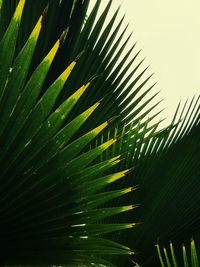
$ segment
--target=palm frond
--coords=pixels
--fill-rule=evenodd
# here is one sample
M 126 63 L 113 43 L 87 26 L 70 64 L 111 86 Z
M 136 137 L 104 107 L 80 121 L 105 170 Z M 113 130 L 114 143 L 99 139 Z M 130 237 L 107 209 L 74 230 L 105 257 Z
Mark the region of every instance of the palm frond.
M 117 217 L 122 222 L 129 218 L 133 219 L 139 224 L 133 232 L 121 233 L 113 237 L 115 241 L 128 242 L 130 246 L 134 240 L 135 247 L 138 252 L 137 260 L 143 266 L 147 266 L 155 264 L 155 252 L 153 249 L 153 244 L 158 237 L 164 242 L 170 239 L 177 239 L 183 240 L 188 237 L 188 232 L 191 235 L 198 233 L 198 225 L 199 211 L 198 207 L 199 199 L 199 185 L 198 181 L 200 165 L 198 160 L 199 156 L 199 96 L 195 96 L 190 102 L 177 107 L 177 111 L 170 125 L 164 129 L 160 129 L 160 122 L 153 124 L 148 122 L 142 122 L 139 120 L 138 124 L 125 124 L 121 133 L 122 135 L 114 145 L 112 149 L 104 153 L 103 158 L 104 160 L 119 153 L 125 157 L 122 162 L 115 166 L 115 170 L 119 171 L 124 168 L 128 168 L 132 167 L 133 171 L 128 175 L 126 180 L 122 180 L 109 186 L 110 190 L 116 190 L 122 186 L 131 186 L 138 187 L 136 191 L 125 198 L 127 199 L 117 199 L 108 203 L 108 206 L 125 204 L 129 202 L 139 204 L 140 208 L 134 211 Z M 110 131 L 108 135 L 102 137 L 102 143 L 111 137 L 118 136 L 118 127 L 114 131 Z M 131 266 L 131 261 L 117 258 L 115 261 L 122 265 Z M 113 218 L 106 218 L 105 223 L 112 222 Z
M 67 262 L 69 266 L 102 264 L 106 266 L 112 266 L 111 261 L 123 266 L 129 266 L 133 263 L 132 259 L 119 259 L 117 255 L 132 255 L 131 250 L 127 246 L 119 245 L 118 241 L 141 251 L 139 258 L 144 266 L 152 263 L 155 255 L 152 245 L 159 236 L 162 242 L 176 238 L 180 240 L 193 235 L 199 230 L 199 184 L 197 180 L 199 169 L 199 97 L 195 97 L 179 111 L 179 106 L 170 126 L 160 130 L 158 119 L 160 101 L 147 68 L 143 66 L 143 61 L 135 44 L 122 56 L 132 35 L 123 41 L 127 27 L 123 27 L 124 17 L 116 24 L 119 8 L 112 16 L 106 26 L 112 2 L 111 0 L 97 20 L 101 0 L 97 0 L 92 11 L 85 21 L 89 0 L 57 0 L 53 1 L 7 0 L 0 2 L 0 144 L 1 148 L 0 155 L 1 186 L 0 190 L 1 218 L 1 239 L 4 245 L 0 259 L 2 263 L 52 263 L 61 264 Z M 133 221 L 141 223 L 134 231 L 108 235 L 111 231 L 133 228 Z M 141 203 L 142 208 L 135 210 L 136 206 L 129 203 Z M 132 193 L 138 183 L 140 189 Z M 105 254 L 113 255 L 106 260 Z M 173 204 L 175 199 L 177 206 Z
M 173 245 L 170 241 L 170 244 L 168 248 L 164 247 L 165 248 L 161 248 L 160 245 L 156 245 L 157 250 L 161 266 L 163 267 L 167 266 L 168 267 L 177 267 L 182 266 L 187 267 L 191 266 L 192 267 L 198 267 L 199 265 L 199 261 L 198 257 L 194 240 L 192 239 L 189 245 L 185 246 L 186 245 L 182 245 L 182 257 L 180 257 L 180 251 L 178 254 L 175 250 Z M 176 255 L 176 253 L 178 255 L 178 259 Z
M 163 130 L 153 131 L 153 136 L 149 135 L 141 145 L 137 141 L 138 151 L 135 148 L 135 153 L 132 159 L 132 163 L 135 167 L 134 176 L 134 184 L 139 185 L 138 190 L 128 199 L 135 203 L 140 203 L 140 208 L 132 216 L 136 222 L 141 222 L 131 235 L 123 237 L 130 245 L 133 239 L 137 249 L 140 253 L 138 256 L 138 262 L 144 266 L 148 266 L 154 264 L 155 256 L 152 245 L 158 237 L 163 243 L 170 239 L 183 241 L 194 234 L 198 236 L 199 230 L 199 219 L 200 211 L 198 207 L 199 200 L 199 178 L 200 174 L 199 155 L 200 148 L 199 135 L 200 131 L 199 118 L 199 98 L 197 95 L 186 107 L 185 104 L 179 114 L 173 121 L 170 126 Z M 125 183 L 131 184 L 132 177 L 128 177 Z M 133 141 L 129 141 L 130 148 Z
M 121 161 L 120 156 L 112 157 L 96 166 L 95 159 L 116 142 L 117 138 L 112 138 L 92 149 L 88 149 L 88 145 L 107 127 L 111 124 L 112 120 L 106 120 L 94 128 L 89 128 L 82 134 L 80 129 L 101 103 L 93 101 L 90 107 L 85 107 L 83 111 L 79 111 L 69 120 L 70 115 L 92 83 L 92 79 L 87 81 L 59 104 L 57 100 L 78 61 L 77 56 L 49 86 L 43 93 L 43 85 L 58 52 L 64 41 L 64 34 L 59 38 L 33 71 L 31 67 L 42 27 L 44 23 L 44 13 L 40 18 L 21 49 L 17 52 L 18 46 L 17 42 L 25 0 L 20 0 L 10 23 L 4 33 L 0 45 L 0 71 L 1 75 L 0 124 L 0 144 L 1 148 L 0 161 L 1 178 L 0 176 L 1 229 L 0 236 L 4 246 L 1 250 L 0 264 L 67 264 L 71 266 L 82 264 L 90 266 L 101 264 L 108 266 L 115 266 L 100 258 L 105 254 L 121 254 L 128 255 L 133 253 L 128 247 L 106 239 L 100 236 L 108 233 L 134 227 L 135 223 L 116 223 L 104 224 L 98 222 L 105 218 L 134 209 L 133 205 L 114 206 L 110 208 L 105 208 L 101 206 L 109 200 L 122 196 L 131 192 L 133 188 L 123 188 L 110 192 L 104 193 L 100 191 L 107 185 L 125 177 L 129 170 L 115 172 L 110 169 Z M 1 19 L 5 16 L 7 5 L 5 0 L 1 12 Z M 75 4 L 73 10 L 77 9 Z

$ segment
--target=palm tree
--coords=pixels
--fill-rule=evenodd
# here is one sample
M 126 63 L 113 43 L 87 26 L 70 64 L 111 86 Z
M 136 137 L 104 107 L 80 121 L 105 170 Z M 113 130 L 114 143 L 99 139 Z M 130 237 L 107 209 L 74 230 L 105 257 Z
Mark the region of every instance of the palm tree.
M 199 97 L 193 98 L 184 117 L 184 106 L 180 116 L 176 115 L 169 127 L 160 130 L 157 111 L 160 101 L 154 102 L 157 96 L 149 77 L 142 79 L 147 69 L 142 67 L 143 60 L 136 64 L 139 53 L 134 45 L 124 56 L 120 57 L 130 38 L 123 40 L 126 28 L 118 35 L 119 28 L 123 28 L 123 18 L 115 26 L 118 10 L 114 13 L 103 31 L 102 29 L 112 3 L 111 0 L 97 21 L 96 19 L 101 0 L 97 0 L 91 13 L 85 22 L 89 0 L 82 1 L 78 0 L 10 1 L 0 1 L 0 112 L 0 168 L 1 238 L 2 244 L 0 260 L 1 264 L 63 264 L 70 266 L 132 266 L 135 259 L 143 266 L 156 263 L 158 259 L 154 245 L 158 236 L 161 242 L 166 242 L 170 239 L 182 240 L 198 233 L 199 200 L 197 175 L 199 146 L 198 136 L 199 130 Z M 178 213 L 171 201 L 173 196 L 179 204 L 179 215 L 169 220 L 169 215 Z M 132 248 L 139 251 L 138 256 L 133 254 Z M 141 208 L 134 210 L 138 205 L 133 203 L 141 203 Z M 187 204 L 195 210 L 185 209 Z M 182 197 L 177 197 L 182 187 Z M 135 184 L 139 184 L 139 189 L 135 191 Z M 194 191 L 190 192 L 186 192 L 187 188 Z M 132 227 L 139 222 L 138 227 Z M 165 167 L 168 171 L 163 174 Z

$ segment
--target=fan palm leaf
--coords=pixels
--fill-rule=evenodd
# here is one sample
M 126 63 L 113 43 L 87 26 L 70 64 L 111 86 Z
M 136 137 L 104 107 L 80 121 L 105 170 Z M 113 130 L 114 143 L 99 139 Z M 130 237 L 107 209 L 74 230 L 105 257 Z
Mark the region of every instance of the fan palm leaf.
M 167 242 L 173 240 L 174 244 L 184 242 L 189 236 L 194 235 L 199 239 L 199 176 L 200 172 L 199 157 L 199 135 L 200 131 L 199 124 L 199 96 L 195 96 L 190 102 L 183 105 L 182 110 L 179 106 L 170 126 L 165 129 L 158 130 L 158 123 L 151 127 L 151 131 L 148 131 L 148 126 L 140 128 L 141 124 L 139 122 L 137 128 L 132 126 L 128 133 L 124 129 L 124 135 L 122 139 L 116 143 L 112 149 L 116 153 L 128 151 L 124 160 L 115 168 L 118 171 L 126 166 L 134 165 L 134 184 L 138 185 L 138 189 L 132 194 L 121 200 L 115 200 L 112 202 L 119 205 L 128 201 L 135 203 L 140 203 L 140 208 L 133 213 L 126 214 L 139 224 L 132 232 L 116 235 L 114 240 L 125 240 L 130 245 L 133 241 L 136 249 L 136 259 L 141 266 L 159 266 L 154 248 L 157 238 L 162 242 Z M 128 175 L 127 179 L 116 184 L 111 185 L 112 191 L 118 187 L 133 184 L 133 176 Z M 130 261 L 122 259 L 121 265 L 131 266 Z M 127 218 L 125 214 L 122 216 L 118 216 L 118 220 L 125 221 Z M 107 223 L 113 220 L 111 218 L 106 220 Z M 119 264 L 119 257 L 117 261 Z
M 100 190 L 109 184 L 124 177 L 129 170 L 114 173 L 110 171 L 111 167 L 120 162 L 120 155 L 103 162 L 97 167 L 94 160 L 118 140 L 115 137 L 92 149 L 87 149 L 88 144 L 113 121 L 108 119 L 94 128 L 88 130 L 83 134 L 78 133 L 81 127 L 100 104 L 99 101 L 74 116 L 72 120 L 67 119 L 81 97 L 90 86 L 93 80 L 88 80 L 61 103 L 56 105 L 57 99 L 78 60 L 77 56 L 42 94 L 44 83 L 57 52 L 62 44 L 65 33 L 55 42 L 50 50 L 33 71 L 31 71 L 32 61 L 44 20 L 44 13 L 39 19 L 30 35 L 21 49 L 17 54 L 17 43 L 25 1 L 20 0 L 0 43 L 1 92 L 0 97 L 1 122 L 0 135 L 1 153 L 0 157 L 1 181 L 0 197 L 1 209 L 1 239 L 4 244 L 4 249 L 2 247 L 0 260 L 2 264 L 54 264 L 61 264 L 65 263 L 71 266 L 81 264 L 105 264 L 104 260 L 99 258 L 98 255 L 105 254 L 132 254 L 129 248 L 101 237 L 102 234 L 134 227 L 133 223 L 121 223 L 105 224 L 97 223 L 104 218 L 133 209 L 134 205 L 108 208 L 102 208 L 101 205 L 109 200 L 131 192 L 132 188 L 123 188 L 116 191 L 105 193 L 103 200 Z M 4 12 L 7 5 L 4 0 L 1 12 L 1 19 L 5 16 Z
M 131 266 L 134 262 L 126 257 L 132 253 L 128 246 L 139 250 L 138 258 L 142 265 L 156 264 L 153 245 L 158 237 L 165 242 L 171 239 L 181 240 L 198 232 L 198 207 L 192 212 L 185 208 L 187 204 L 191 207 L 198 202 L 198 186 L 196 173 L 199 168 L 197 159 L 199 142 L 199 98 L 194 98 L 184 115 L 185 106 L 178 117 L 177 113 L 169 126 L 160 130 L 158 119 L 160 111 L 152 76 L 145 67 L 135 44 L 122 56 L 131 37 L 124 38 L 127 26 L 123 27 L 124 17 L 116 24 L 119 8 L 112 16 L 106 26 L 112 2 L 111 0 L 98 18 L 98 13 L 101 1 L 97 0 L 92 11 L 85 21 L 89 0 L 19 1 L 0 1 L 0 85 L 0 140 L 1 150 L 0 154 L 1 186 L 0 191 L 2 239 L 5 244 L 1 258 L 2 263 L 44 263 L 68 264 L 68 266 L 91 265 L 115 266 L 110 262 L 116 262 L 116 266 Z M 133 228 L 133 221 L 141 223 L 134 231 L 124 231 L 114 235 L 109 233 L 114 231 Z M 172 196 L 179 204 L 179 216 L 175 216 L 169 221 L 170 214 L 177 214 L 177 210 L 172 203 Z M 141 203 L 141 208 L 135 211 L 133 203 Z M 188 187 L 194 192 L 192 198 L 186 192 Z M 179 190 L 182 185 L 182 194 L 177 198 Z M 133 193 L 136 184 L 139 184 L 139 189 Z M 185 225 L 179 227 L 184 219 Z M 119 258 L 118 254 L 127 255 Z M 168 221 L 163 217 L 168 215 Z M 111 257 L 104 256 L 112 253 Z M 119 245 L 118 241 L 126 245 Z

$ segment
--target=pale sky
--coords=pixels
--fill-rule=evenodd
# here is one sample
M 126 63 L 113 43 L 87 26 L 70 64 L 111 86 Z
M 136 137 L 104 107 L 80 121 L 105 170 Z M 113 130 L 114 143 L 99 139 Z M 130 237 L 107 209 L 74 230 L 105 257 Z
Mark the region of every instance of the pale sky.
M 151 64 L 150 71 L 155 73 L 155 78 L 158 82 L 155 89 L 161 90 L 161 98 L 164 98 L 163 107 L 167 108 L 164 113 L 170 117 L 180 99 L 184 99 L 200 93 L 200 0 L 136 0 L 113 0 L 113 7 L 111 12 L 115 11 L 117 7 L 121 4 L 120 18 L 126 12 L 125 23 L 129 22 L 129 27 L 128 32 L 133 31 L 133 36 L 130 42 L 130 46 L 137 40 L 137 50 L 142 49 L 142 56 L 146 58 L 144 66 Z M 108 2 L 108 0 L 102 0 L 102 9 Z M 95 0 L 91 0 L 92 4 L 95 3 Z

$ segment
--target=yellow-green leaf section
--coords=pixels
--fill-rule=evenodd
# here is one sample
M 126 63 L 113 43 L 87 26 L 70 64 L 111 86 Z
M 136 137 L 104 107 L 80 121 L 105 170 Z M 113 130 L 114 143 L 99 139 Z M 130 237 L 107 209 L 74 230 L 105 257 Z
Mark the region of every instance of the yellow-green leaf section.
M 17 21 L 18 22 L 21 18 L 25 3 L 25 0 L 20 0 L 16 9 L 14 15 L 13 19 Z

